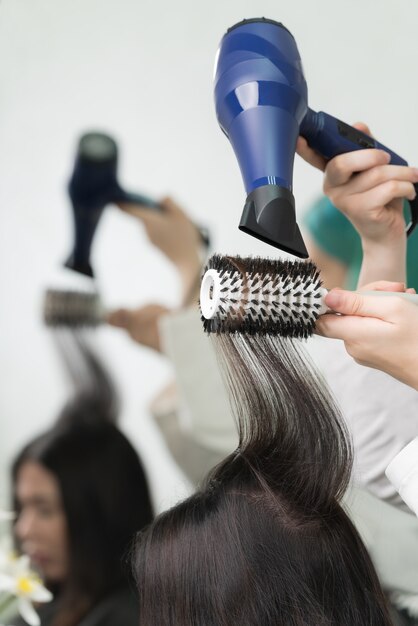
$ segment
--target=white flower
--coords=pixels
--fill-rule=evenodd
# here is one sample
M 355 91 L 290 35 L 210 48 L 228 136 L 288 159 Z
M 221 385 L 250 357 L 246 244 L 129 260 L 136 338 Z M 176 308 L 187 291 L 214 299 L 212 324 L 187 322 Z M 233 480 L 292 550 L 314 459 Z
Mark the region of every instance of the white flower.
M 405 592 L 393 592 L 390 597 L 391 601 L 399 608 L 407 611 L 411 617 L 418 618 L 418 595 Z
M 11 558 L 7 565 L 6 571 L 0 571 L 0 592 L 7 593 L 16 596 L 19 612 L 24 620 L 31 626 L 40 626 L 40 618 L 33 607 L 32 602 L 48 602 L 52 600 L 52 595 L 42 584 L 39 578 L 29 567 L 29 558 L 25 555 L 18 558 Z
M 395 592 L 391 594 L 390 598 L 393 603 L 397 608 L 406 610 L 412 618 L 418 618 L 418 594 L 414 594 L 406 592 Z

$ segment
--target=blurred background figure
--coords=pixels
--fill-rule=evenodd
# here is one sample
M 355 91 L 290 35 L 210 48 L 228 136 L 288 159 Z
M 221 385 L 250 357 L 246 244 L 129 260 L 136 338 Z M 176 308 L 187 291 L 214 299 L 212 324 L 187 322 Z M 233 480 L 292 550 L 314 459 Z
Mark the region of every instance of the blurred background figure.
M 93 127 L 114 132 L 127 158 L 123 162 L 123 183 L 159 197 L 162 185 L 193 210 L 191 219 L 180 217 L 171 200 L 165 200 L 167 222 L 127 203 L 104 213 L 93 255 L 97 284 L 106 304 L 112 309 L 125 305 L 109 319 L 145 346 L 161 349 L 170 359 L 161 359 L 155 350 L 139 350 L 127 335 L 102 326 L 98 332 L 123 395 L 120 424 L 138 446 L 148 472 L 155 509 L 162 510 L 192 490 L 189 482 L 198 484 L 205 472 L 236 446 L 236 434 L 225 391 L 219 387 L 216 360 L 201 329 L 197 308 L 188 305 L 197 300 L 197 280 L 204 254 L 193 224 L 202 223 L 212 226 L 216 249 L 247 254 L 273 254 L 273 250 L 238 231 L 237 226 L 245 196 L 234 155 L 217 127 L 213 109 L 212 72 L 216 46 L 226 27 L 246 17 L 266 14 L 288 25 L 300 43 L 310 87 L 311 106 L 329 108 L 343 119 L 371 118 L 377 136 L 412 162 L 416 143 L 410 125 L 417 107 L 417 88 L 400 68 L 414 66 L 418 52 L 413 45 L 418 5 L 408 0 L 402 13 L 390 0 L 362 2 L 361 27 L 368 34 L 352 46 L 352 32 L 358 32 L 358 12 L 346 12 L 342 32 L 340 6 L 326 0 L 319 20 L 316 6 L 308 2 L 278 6 L 273 0 L 251 0 L 243 7 L 241 0 L 205 6 L 185 0 L 164 6 L 165 21 L 161 22 L 161 5 L 127 0 L 123 3 L 75 0 L 67 6 L 44 0 L 32 4 L 0 1 L 0 72 L 4 89 L 0 119 L 2 185 L 0 191 L 1 282 L 5 305 L 1 307 L 0 410 L 4 430 L 0 440 L 1 498 L 7 500 L 7 464 L 31 434 L 49 428 L 49 415 L 57 415 L 67 391 L 39 319 L 40 299 L 52 269 L 63 262 L 72 242 L 72 218 L 62 192 L 69 173 L 69 148 L 83 129 Z M 388 432 L 378 424 L 391 421 L 395 430 L 399 416 L 407 419 L 414 411 L 411 397 L 401 400 L 386 382 L 361 382 L 363 394 L 356 393 L 356 371 L 338 371 L 347 405 L 354 400 L 361 419 L 357 426 L 375 452 L 368 465 L 358 476 L 382 498 L 399 505 L 395 493 L 377 485 L 382 473 L 375 463 Z M 357 519 L 368 520 L 372 510 L 378 533 L 369 533 L 373 559 L 382 558 L 379 575 L 402 576 L 402 589 L 415 584 L 409 560 L 403 570 L 393 567 L 393 557 L 414 558 L 400 520 L 393 524 L 404 547 L 395 546 L 389 529 L 390 510 L 407 515 L 377 498 Z M 319 192 L 319 174 L 300 160 L 295 165 L 295 192 L 299 217 Z M 146 245 L 154 225 L 161 234 L 166 223 L 184 245 L 171 252 L 161 244 Z M 148 410 L 150 403 L 158 426 L 184 474 L 168 455 Z M 329 91 L 329 76 L 342 76 L 341 89 Z M 128 213 L 136 214 L 146 228 L 134 230 Z M 370 415 L 378 415 L 372 426 L 382 434 L 374 441 L 369 429 Z M 389 521 L 386 530 L 379 526 L 382 519 Z M 176 385 L 166 385 L 175 375 Z
M 115 396 L 111 382 L 90 348 L 78 338 L 76 342 L 91 379 L 64 408 L 55 424 L 45 432 L 31 440 L 16 457 L 12 470 L 14 504 L 17 514 L 15 531 L 17 547 L 28 555 L 54 596 L 54 601 L 39 608 L 42 626 L 114 626 L 118 624 L 133 626 L 138 623 L 138 605 L 131 583 L 130 548 L 134 536 L 151 522 L 153 515 L 147 478 L 137 452 L 117 426 Z M 24 624 L 17 619 L 12 624 Z
M 52 416 L 57 414 L 66 396 L 66 387 L 39 317 L 40 299 L 52 269 L 66 261 L 71 247 L 72 218 L 65 194 L 76 140 L 84 129 L 94 128 L 115 135 L 120 147 L 120 185 L 158 198 L 168 192 L 190 211 L 192 221 L 211 226 L 215 250 L 244 254 L 270 254 L 265 245 L 240 232 L 237 227 L 246 195 L 234 154 L 219 129 L 213 107 L 213 68 L 217 45 L 226 28 L 246 17 L 266 16 L 282 22 L 295 34 L 303 60 L 311 108 L 328 110 L 343 120 L 370 119 L 376 136 L 413 163 L 417 143 L 411 125 L 417 106 L 417 88 L 406 69 L 416 65 L 418 50 L 413 44 L 418 7 L 414 0 L 405 0 L 403 12 L 393 2 L 366 0 L 361 5 L 361 34 L 353 47 L 353 33 L 359 33 L 359 12 L 346 10 L 342 30 L 340 6 L 331 0 L 324 0 L 319 20 L 317 6 L 310 2 L 277 4 L 274 0 L 232 0 L 204 5 L 186 0 L 162 5 L 125 0 L 122 7 L 116 0 L 63 3 L 45 0 L 29 3 L 0 0 L 0 70 L 3 88 L 0 122 L 1 149 L 0 222 L 0 283 L 2 287 L 0 371 L 0 412 L 4 417 L 0 439 L 1 497 L 7 503 L 7 465 L 32 432 L 47 427 Z M 140 350 L 123 334 L 106 327 L 98 331 L 124 400 L 121 424 L 137 444 L 148 469 L 158 510 L 172 504 L 188 490 L 187 482 L 168 457 L 146 408 L 157 393 L 174 376 L 169 362 L 148 351 Z M 171 310 L 179 306 L 179 278 L 157 249 L 147 245 L 142 229 L 134 230 L 126 213 L 112 209 L 104 213 L 92 258 L 101 295 L 108 306 L 132 308 L 154 303 Z M 296 159 L 293 183 L 299 224 L 305 208 L 317 197 L 321 184 L 319 173 Z M 329 88 L 338 76 L 338 90 Z
M 124 329 L 135 342 L 167 356 L 174 369 L 175 379 L 151 401 L 150 410 L 175 460 L 196 486 L 211 469 L 235 448 L 237 441 L 236 427 L 229 408 L 229 400 L 218 370 L 218 364 L 208 337 L 203 334 L 198 306 L 201 276 L 206 252 L 197 236 L 195 227 L 183 209 L 170 198 L 164 201 L 166 212 L 157 214 L 125 203 L 120 207 L 141 222 L 151 242 L 173 265 L 179 276 L 182 295 L 180 306 L 169 309 L 156 303 L 133 309 L 116 309 L 108 315 L 108 322 L 112 325 Z

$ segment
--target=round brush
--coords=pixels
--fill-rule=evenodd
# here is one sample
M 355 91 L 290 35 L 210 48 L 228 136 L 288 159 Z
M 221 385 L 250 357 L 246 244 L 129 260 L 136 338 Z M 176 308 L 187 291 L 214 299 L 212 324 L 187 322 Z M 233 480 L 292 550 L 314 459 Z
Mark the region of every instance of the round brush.
M 312 261 L 296 261 L 255 257 L 223 256 L 216 254 L 209 259 L 202 280 L 200 294 L 200 305 L 204 328 L 207 333 L 231 333 L 279 335 L 283 337 L 308 338 L 313 334 L 317 317 L 330 311 L 324 301 L 327 291 L 323 286 L 319 270 Z M 407 299 L 418 305 L 418 296 L 407 293 L 394 293 L 382 291 L 363 292 L 361 293 L 380 296 L 394 295 Z
M 49 289 L 45 291 L 43 305 L 43 316 L 44 322 L 48 327 L 73 328 L 95 327 L 104 322 L 107 313 L 97 292 L 93 291 L 62 290 L 54 289 Z

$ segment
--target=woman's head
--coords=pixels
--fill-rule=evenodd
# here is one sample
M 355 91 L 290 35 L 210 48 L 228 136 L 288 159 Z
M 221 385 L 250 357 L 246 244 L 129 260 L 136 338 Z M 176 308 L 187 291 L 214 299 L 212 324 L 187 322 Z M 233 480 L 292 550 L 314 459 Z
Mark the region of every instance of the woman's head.
M 98 418 L 90 423 L 80 423 L 79 414 L 87 410 L 92 418 L 97 410 L 86 398 L 81 398 L 70 407 L 74 414 L 74 424 L 70 419 L 60 423 L 27 445 L 16 460 L 13 469 L 15 504 L 18 515 L 16 526 L 17 539 L 39 567 L 49 583 L 59 583 L 68 578 L 74 580 L 86 592 L 90 590 L 93 595 L 100 590 L 115 587 L 123 581 L 123 557 L 135 533 L 152 521 L 152 514 L 149 491 L 145 474 L 137 454 L 124 435 L 112 424 Z
M 146 476 L 137 454 L 126 438 L 114 424 L 108 422 L 96 413 L 101 410 L 88 397 L 81 397 L 67 408 L 65 419 L 26 446 L 16 460 L 13 469 L 13 477 L 15 504 L 18 515 L 16 526 L 17 539 L 34 560 L 49 583 L 68 583 L 80 589 L 85 595 L 95 597 L 124 583 L 124 556 L 135 533 L 152 521 L 152 510 Z M 88 415 L 90 420 L 79 419 L 82 414 Z
M 136 533 L 150 523 L 153 517 L 150 495 L 145 473 L 137 453 L 116 425 L 116 398 L 113 386 L 107 374 L 90 348 L 74 335 L 72 346 L 85 370 L 84 387 L 77 383 L 75 396 L 64 408 L 55 424 L 48 430 L 28 443 L 15 460 L 12 471 L 14 504 L 18 515 L 15 528 L 17 543 L 31 556 L 50 586 L 56 586 L 64 596 L 84 598 L 87 604 L 127 582 L 126 554 Z
M 17 540 L 23 552 L 29 556 L 33 564 L 42 574 L 45 579 L 55 584 L 63 583 L 68 575 L 69 565 L 68 525 L 63 505 L 60 487 L 59 483 L 55 475 L 39 462 L 28 459 L 21 464 L 17 470 L 15 484 L 15 502 L 18 508 L 19 515 L 15 525 L 15 532 Z
M 381 590 L 375 572 L 360 538 L 339 503 L 350 477 L 351 453 L 349 442 L 337 410 L 319 378 L 300 354 L 295 343 L 258 337 L 237 336 L 219 337 L 235 402 L 240 434 L 240 447 L 214 470 L 201 491 L 159 517 L 138 539 L 135 566 L 140 597 L 140 624 L 226 626 L 236 622 L 244 626 L 321 626 L 339 624 L 354 626 L 390 624 Z

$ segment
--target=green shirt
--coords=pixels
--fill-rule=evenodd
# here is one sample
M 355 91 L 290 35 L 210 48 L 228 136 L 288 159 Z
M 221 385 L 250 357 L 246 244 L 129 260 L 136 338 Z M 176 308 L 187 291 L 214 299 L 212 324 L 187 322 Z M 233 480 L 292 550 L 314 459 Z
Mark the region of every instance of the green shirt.
M 351 223 L 331 202 L 327 197 L 322 197 L 309 208 L 304 218 L 304 225 L 311 238 L 322 251 L 346 265 L 348 272 L 345 287 L 349 289 L 355 289 L 356 287 L 362 262 L 362 250 L 360 237 Z M 414 287 L 418 292 L 418 225 L 408 239 L 407 248 L 407 287 Z

